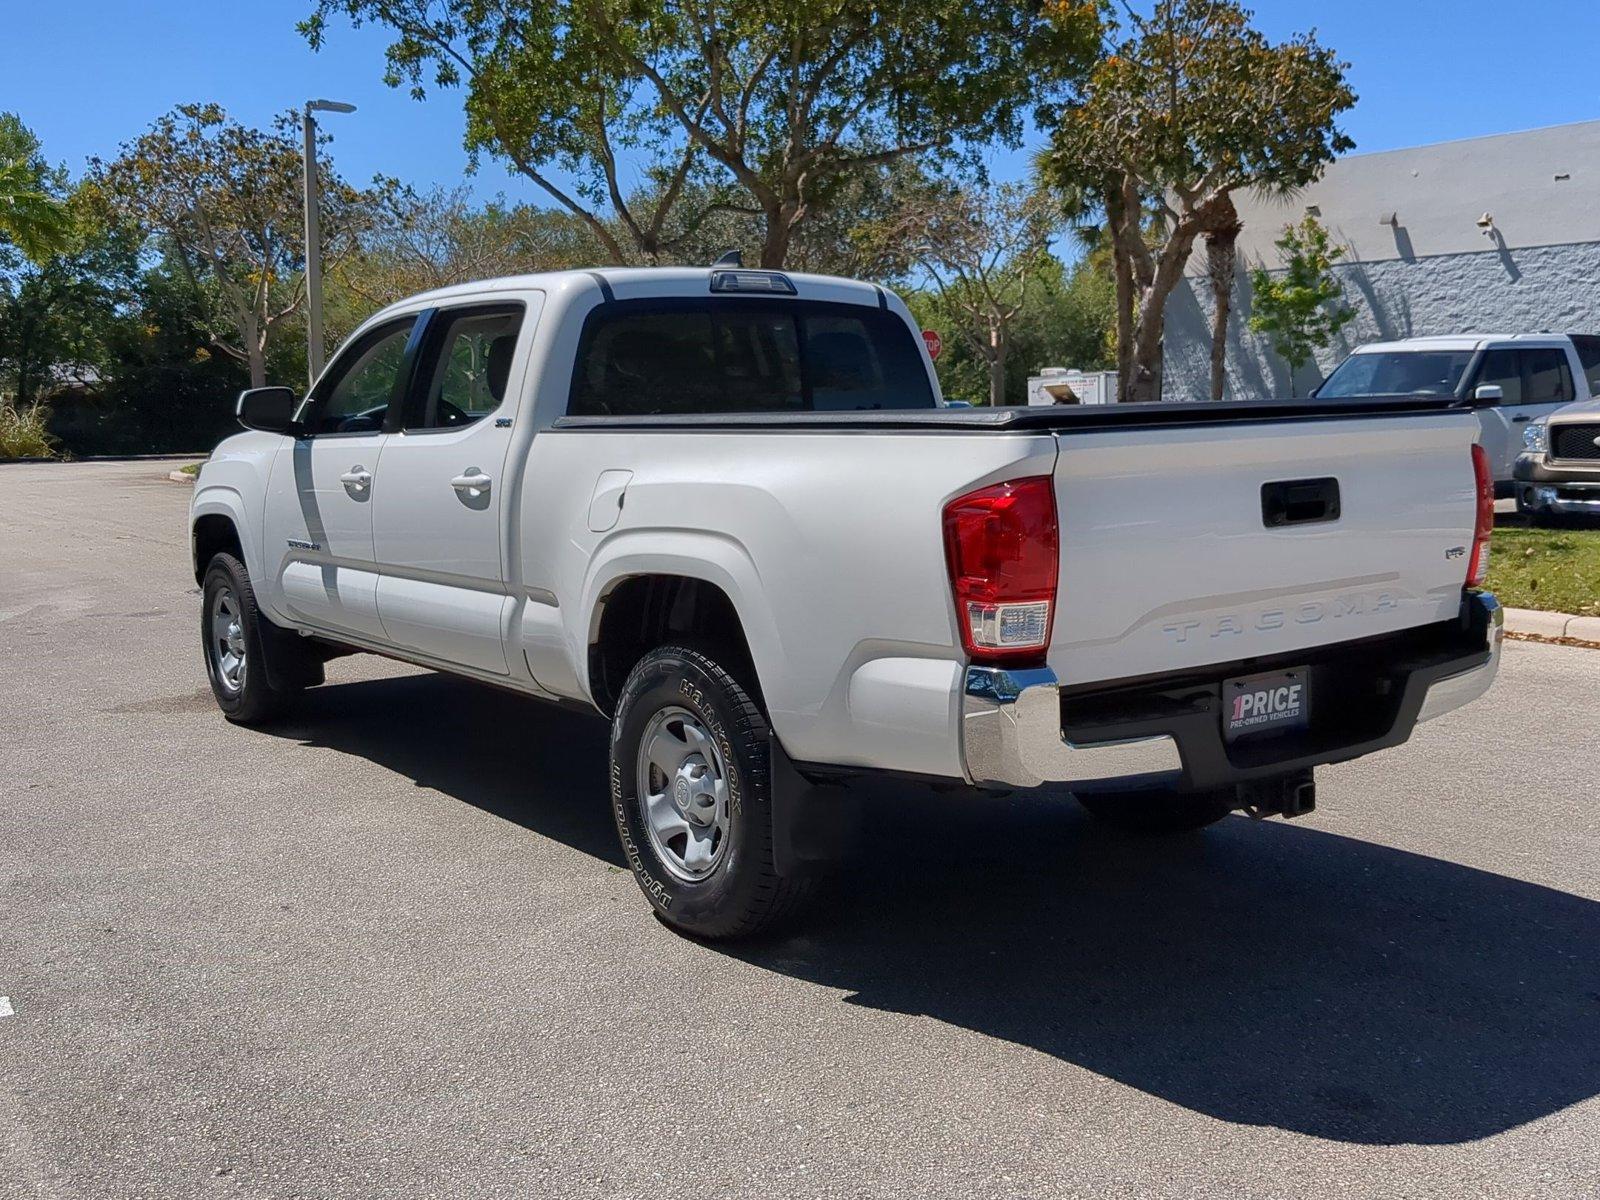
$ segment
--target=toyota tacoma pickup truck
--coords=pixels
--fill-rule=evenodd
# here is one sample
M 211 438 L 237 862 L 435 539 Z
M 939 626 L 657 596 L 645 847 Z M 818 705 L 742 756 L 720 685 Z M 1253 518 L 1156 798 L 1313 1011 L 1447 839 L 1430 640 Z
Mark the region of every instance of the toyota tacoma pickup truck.
M 725 267 L 579 271 L 503 279 L 428 293 L 378 312 L 349 339 L 304 398 L 284 387 L 249 390 L 238 401 L 244 432 L 221 443 L 198 475 L 191 515 L 194 572 L 203 592 L 201 649 L 218 706 L 236 723 L 273 719 L 340 654 L 367 650 L 599 714 L 610 721 L 609 803 L 627 862 L 660 918 L 702 938 L 749 935 L 792 907 L 849 834 L 850 782 L 880 772 L 989 792 L 1056 786 L 1111 824 L 1152 832 L 1197 829 L 1234 811 L 1295 816 L 1313 804 L 1313 768 L 1404 743 L 1416 727 L 1481 695 L 1497 673 L 1503 618 L 1483 584 L 1492 518 L 1492 479 L 1472 411 L 1448 396 L 1012 410 L 949 407 L 907 307 L 884 288 L 847 280 Z

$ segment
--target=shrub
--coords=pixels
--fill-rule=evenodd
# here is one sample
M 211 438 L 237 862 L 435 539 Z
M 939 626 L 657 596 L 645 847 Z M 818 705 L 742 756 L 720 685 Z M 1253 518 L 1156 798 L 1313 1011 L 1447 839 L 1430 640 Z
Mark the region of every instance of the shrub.
M 0 402 L 0 458 L 56 457 L 51 438 L 45 429 L 50 412 L 40 404 L 20 407 L 8 402 Z

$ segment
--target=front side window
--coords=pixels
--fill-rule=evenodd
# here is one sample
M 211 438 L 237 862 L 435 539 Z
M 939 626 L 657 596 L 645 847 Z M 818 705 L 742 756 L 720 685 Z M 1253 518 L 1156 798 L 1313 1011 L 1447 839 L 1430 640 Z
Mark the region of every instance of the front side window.
M 1503 349 L 1486 351 L 1474 387 L 1493 385 L 1503 390 L 1503 405 L 1515 405 L 1523 403 L 1522 353 L 1514 350 Z
M 568 412 L 574 415 L 721 414 L 925 408 L 936 406 L 917 342 L 904 322 L 885 310 L 810 302 L 676 299 L 664 301 L 627 301 L 603 306 L 589 317 L 580 344 Z
M 311 396 L 303 403 L 299 417 L 313 435 L 381 432 L 391 402 L 402 384 L 401 375 L 414 318 L 406 318 L 367 332 L 342 350 Z
M 1472 356 L 1469 351 L 1426 351 L 1418 350 L 1363 353 L 1353 355 L 1337 368 L 1317 392 L 1318 398 L 1350 398 L 1372 396 L 1415 394 L 1454 395 Z
M 1523 403 L 1536 404 L 1567 403 L 1576 398 L 1569 362 L 1565 351 L 1559 348 L 1541 348 L 1520 351 L 1524 369 L 1523 392 Z
M 456 428 L 470 425 L 499 408 L 506 396 L 512 363 L 523 318 L 522 305 L 509 304 L 440 311 L 433 317 L 424 339 L 418 387 L 409 399 L 403 423 L 405 430 Z

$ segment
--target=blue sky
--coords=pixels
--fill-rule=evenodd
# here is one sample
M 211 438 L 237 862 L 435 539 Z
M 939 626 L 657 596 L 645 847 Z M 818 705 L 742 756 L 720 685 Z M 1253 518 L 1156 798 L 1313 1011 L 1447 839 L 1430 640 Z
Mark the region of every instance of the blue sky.
M 90 155 L 108 155 L 174 104 L 215 99 L 241 120 L 257 124 L 313 95 L 357 103 L 357 114 L 326 118 L 340 169 L 355 182 L 383 172 L 420 184 L 469 182 L 478 195 L 540 200 L 534 186 L 488 162 L 475 179 L 466 178 L 460 93 L 442 92 L 420 103 L 381 84 L 383 31 L 333 25 L 327 49 L 314 55 L 293 28 L 312 0 L 6 0 L 4 66 L 0 73 L 0 110 L 16 110 L 43 140 L 47 155 L 77 173 Z M 1349 61 L 1361 102 L 1345 121 L 1361 152 L 1600 118 L 1600 3 L 1591 0 L 1353 0 L 1256 0 L 1257 24 L 1275 38 L 1312 26 Z M 1009 177 L 1026 171 L 1027 151 L 996 154 L 995 172 Z

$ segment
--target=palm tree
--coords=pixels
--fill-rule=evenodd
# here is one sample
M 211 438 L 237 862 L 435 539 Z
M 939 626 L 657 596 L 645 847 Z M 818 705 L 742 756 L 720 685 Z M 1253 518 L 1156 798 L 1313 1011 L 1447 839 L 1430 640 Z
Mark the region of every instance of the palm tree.
M 65 203 L 58 196 L 62 180 L 42 157 L 38 140 L 15 113 L 0 112 L 0 240 L 9 242 L 31 261 L 42 263 L 64 249 L 68 239 L 70 223 Z

